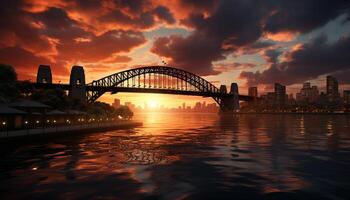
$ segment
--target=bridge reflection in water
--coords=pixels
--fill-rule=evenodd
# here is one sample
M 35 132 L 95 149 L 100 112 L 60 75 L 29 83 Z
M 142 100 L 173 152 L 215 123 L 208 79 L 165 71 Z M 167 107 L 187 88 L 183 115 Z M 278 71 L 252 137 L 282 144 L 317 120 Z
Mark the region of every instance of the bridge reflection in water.
M 209 97 L 213 98 L 218 104 L 222 112 L 234 112 L 239 109 L 239 101 L 253 101 L 257 99 L 255 98 L 239 94 L 238 90 L 238 86 L 236 83 L 232 83 L 229 92 L 224 84 L 218 88 L 208 81 L 195 74 L 180 69 L 164 66 L 151 66 L 136 68 L 120 72 L 95 80 L 88 84 L 85 84 L 85 76 L 83 68 L 79 66 L 73 66 L 70 79 L 70 84 L 53 84 L 52 81 L 50 66 L 39 66 L 37 83 L 33 85 L 37 88 L 58 88 L 69 90 L 72 98 L 91 103 L 95 101 L 105 93 L 109 92 L 113 94 L 123 92 L 148 93 L 173 94 Z

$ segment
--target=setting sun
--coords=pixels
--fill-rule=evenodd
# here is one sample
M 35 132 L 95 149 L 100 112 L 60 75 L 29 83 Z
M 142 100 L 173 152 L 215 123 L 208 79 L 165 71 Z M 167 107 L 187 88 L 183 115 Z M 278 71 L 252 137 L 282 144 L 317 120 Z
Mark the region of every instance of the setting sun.
M 153 99 L 149 99 L 147 102 L 147 106 L 150 108 L 157 108 L 159 104 L 159 102 L 157 100 Z

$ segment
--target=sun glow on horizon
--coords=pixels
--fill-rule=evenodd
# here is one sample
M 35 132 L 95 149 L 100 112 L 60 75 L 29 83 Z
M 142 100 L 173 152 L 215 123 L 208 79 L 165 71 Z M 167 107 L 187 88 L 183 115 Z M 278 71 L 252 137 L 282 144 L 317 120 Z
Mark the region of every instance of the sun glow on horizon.
M 147 105 L 148 107 L 153 109 L 158 107 L 159 105 L 159 104 L 158 100 L 154 99 L 148 99 L 147 101 Z

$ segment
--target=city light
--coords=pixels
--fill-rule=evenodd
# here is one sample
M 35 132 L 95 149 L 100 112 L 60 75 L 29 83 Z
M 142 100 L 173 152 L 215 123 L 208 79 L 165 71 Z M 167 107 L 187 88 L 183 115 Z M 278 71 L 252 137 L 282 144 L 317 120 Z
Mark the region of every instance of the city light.
M 2 125 L 6 125 L 6 122 L 2 122 Z

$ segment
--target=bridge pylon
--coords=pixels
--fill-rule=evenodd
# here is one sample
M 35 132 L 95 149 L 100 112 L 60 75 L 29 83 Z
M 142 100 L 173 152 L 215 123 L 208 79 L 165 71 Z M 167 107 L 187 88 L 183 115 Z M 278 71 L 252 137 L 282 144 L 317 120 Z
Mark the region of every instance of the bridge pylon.
M 230 94 L 232 94 L 232 95 L 227 97 L 227 96 L 221 98 L 220 113 L 221 114 L 231 114 L 237 112 L 239 109 L 239 96 L 238 87 L 237 83 L 232 83 L 230 89 Z M 220 90 L 220 92 L 224 92 L 224 94 L 226 90 L 226 86 L 221 85 Z
M 39 67 L 37 73 L 37 83 L 47 83 L 51 84 L 52 82 L 52 76 L 51 69 L 49 65 L 39 65 Z
M 70 82 L 71 88 L 69 92 L 69 97 L 72 99 L 81 103 L 86 103 L 86 94 L 85 75 L 84 70 L 82 66 L 73 66 L 71 71 L 70 78 Z

